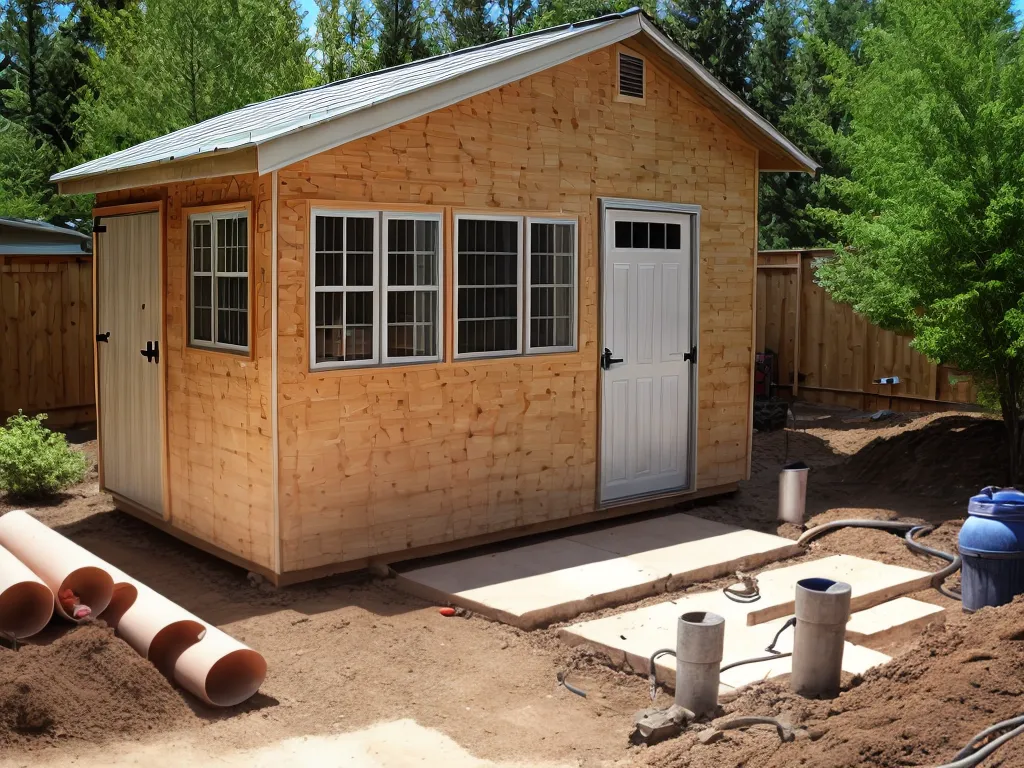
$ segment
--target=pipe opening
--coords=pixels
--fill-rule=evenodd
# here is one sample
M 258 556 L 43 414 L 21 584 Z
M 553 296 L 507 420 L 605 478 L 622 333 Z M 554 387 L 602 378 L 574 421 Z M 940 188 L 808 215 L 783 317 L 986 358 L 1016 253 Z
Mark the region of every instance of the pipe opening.
M 830 579 L 817 577 L 813 577 L 800 580 L 797 582 L 798 586 L 810 591 L 821 592 L 827 592 L 839 582 Z
M 149 646 L 147 657 L 154 666 L 167 678 L 173 679 L 174 666 L 181 654 L 190 647 L 200 641 L 206 634 L 206 627 L 197 621 L 187 620 L 181 620 L 170 624 L 159 631 L 153 638 Z
M 88 606 L 91 610 L 91 616 L 96 617 L 106 610 L 113 596 L 114 585 L 111 577 L 107 572 L 100 568 L 92 566 L 87 566 L 78 569 L 69 574 L 60 585 L 55 603 L 56 609 L 61 615 L 72 621 L 79 622 L 64 609 L 60 602 L 59 595 L 66 589 L 70 589 L 76 596 L 80 605 Z
M 123 616 L 134 604 L 138 597 L 138 589 L 132 584 L 124 582 L 114 584 L 112 599 L 99 618 L 103 619 L 108 625 L 116 630 Z
M 26 638 L 41 631 L 49 622 L 54 610 L 54 600 L 52 592 L 43 584 L 31 581 L 13 584 L 0 595 L 0 629 L 18 639 Z
M 227 654 L 216 662 L 206 676 L 205 691 L 210 702 L 218 706 L 233 706 L 241 703 L 256 693 L 262 684 L 266 674 L 267 665 L 265 659 L 258 653 L 250 649 L 239 649 Z
M 714 613 L 705 611 L 695 611 L 682 614 L 680 618 L 685 623 L 697 626 L 713 626 L 721 623 L 725 620 L 720 616 Z

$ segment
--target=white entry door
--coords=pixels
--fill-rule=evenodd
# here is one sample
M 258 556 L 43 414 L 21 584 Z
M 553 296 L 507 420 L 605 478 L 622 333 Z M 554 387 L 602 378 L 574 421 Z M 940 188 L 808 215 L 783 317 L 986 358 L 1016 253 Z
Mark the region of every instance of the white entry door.
M 696 353 L 690 327 L 693 315 L 691 277 L 694 256 L 691 242 L 692 214 L 608 208 L 604 213 L 603 246 L 602 422 L 601 427 L 601 502 L 606 502 L 688 488 L 691 483 L 690 428 L 692 379 Z
M 101 217 L 95 260 L 97 295 L 97 360 L 99 380 L 100 453 L 104 488 L 153 513 L 163 516 L 163 490 L 160 383 L 163 367 L 159 345 L 161 326 L 161 292 L 159 244 L 159 213 Z

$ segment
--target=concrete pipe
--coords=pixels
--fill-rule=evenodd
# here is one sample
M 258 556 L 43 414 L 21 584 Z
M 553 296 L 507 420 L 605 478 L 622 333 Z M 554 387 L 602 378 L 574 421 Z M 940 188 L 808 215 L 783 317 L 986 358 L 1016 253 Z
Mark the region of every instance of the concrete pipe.
M 846 627 L 850 615 L 851 585 L 823 578 L 807 578 L 799 581 L 796 586 L 795 605 L 796 623 L 793 648 L 791 686 L 795 693 L 807 697 L 832 697 L 838 695 L 840 687 Z
M 54 597 L 49 587 L 33 572 L 5 548 L 0 547 L 0 630 L 20 640 L 35 634 L 42 630 L 51 619 L 54 609 Z
M 59 614 L 69 620 L 78 622 L 89 616 L 95 617 L 106 609 L 113 595 L 113 581 L 103 561 L 23 511 L 15 509 L 0 518 L 0 544 L 38 575 L 55 596 L 54 607 Z M 87 607 L 90 611 L 76 616 L 76 607 Z M 71 596 L 66 601 L 61 595 Z
M 720 667 L 723 656 L 725 619 L 717 614 L 706 612 L 687 612 L 679 618 L 677 636 L 675 703 L 699 716 L 714 713 L 718 704 Z

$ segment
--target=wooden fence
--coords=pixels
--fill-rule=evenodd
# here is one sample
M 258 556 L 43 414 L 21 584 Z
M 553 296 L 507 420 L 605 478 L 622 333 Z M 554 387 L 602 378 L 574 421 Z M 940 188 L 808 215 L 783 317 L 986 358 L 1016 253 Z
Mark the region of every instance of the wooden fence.
M 92 314 L 92 257 L 52 256 L 46 257 L 0 256 L 0 418 L 5 418 L 20 409 L 32 414 L 43 412 L 49 414 L 48 426 L 65 427 L 95 420 L 93 323 Z
M 756 307 L 756 351 L 776 353 L 776 381 L 778 394 L 788 394 L 805 400 L 869 410 L 888 407 L 902 411 L 945 410 L 976 402 L 977 392 L 972 379 L 950 366 L 934 364 L 910 347 L 911 338 L 877 328 L 847 305 L 835 302 L 814 282 L 812 260 L 831 254 L 829 250 L 804 250 L 800 251 L 762 251 L 758 256 Z M 898 375 L 901 384 L 893 386 L 874 383 L 876 379 Z

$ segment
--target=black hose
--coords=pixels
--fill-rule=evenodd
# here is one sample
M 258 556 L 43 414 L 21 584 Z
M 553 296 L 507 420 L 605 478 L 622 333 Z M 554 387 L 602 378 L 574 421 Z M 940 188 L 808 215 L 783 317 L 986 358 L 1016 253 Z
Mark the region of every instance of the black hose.
M 936 767 L 938 768 L 975 768 L 1002 746 L 1012 739 L 1024 733 L 1024 724 L 1004 734 L 978 749 L 959 759 L 954 758 L 953 762 Z
M 794 654 L 787 652 L 746 659 L 730 663 L 721 667 L 719 672 L 724 672 L 730 669 L 743 665 L 774 660 L 788 658 Z
M 961 568 L 961 557 L 926 546 L 915 540 L 916 535 L 933 531 L 935 526 L 897 521 L 862 520 L 840 520 L 823 524 L 807 530 L 796 540 L 799 545 L 806 546 L 809 542 L 825 533 L 843 528 L 852 527 L 885 530 L 904 533 L 905 543 L 913 551 L 938 557 L 950 563 L 932 575 L 932 584 L 942 595 L 960 601 L 962 595 L 943 586 L 944 580 Z
M 657 684 L 655 660 L 662 655 L 669 655 L 676 656 L 676 650 L 668 648 L 663 648 L 652 653 L 649 658 L 649 674 L 650 696 L 652 701 L 655 700 L 657 692 Z
M 972 737 L 964 748 L 954 756 L 954 760 L 962 759 L 973 754 L 983 746 L 978 743 L 995 733 L 1022 726 L 1024 726 L 1024 714 L 1010 719 L 1005 720 L 990 726 Z

